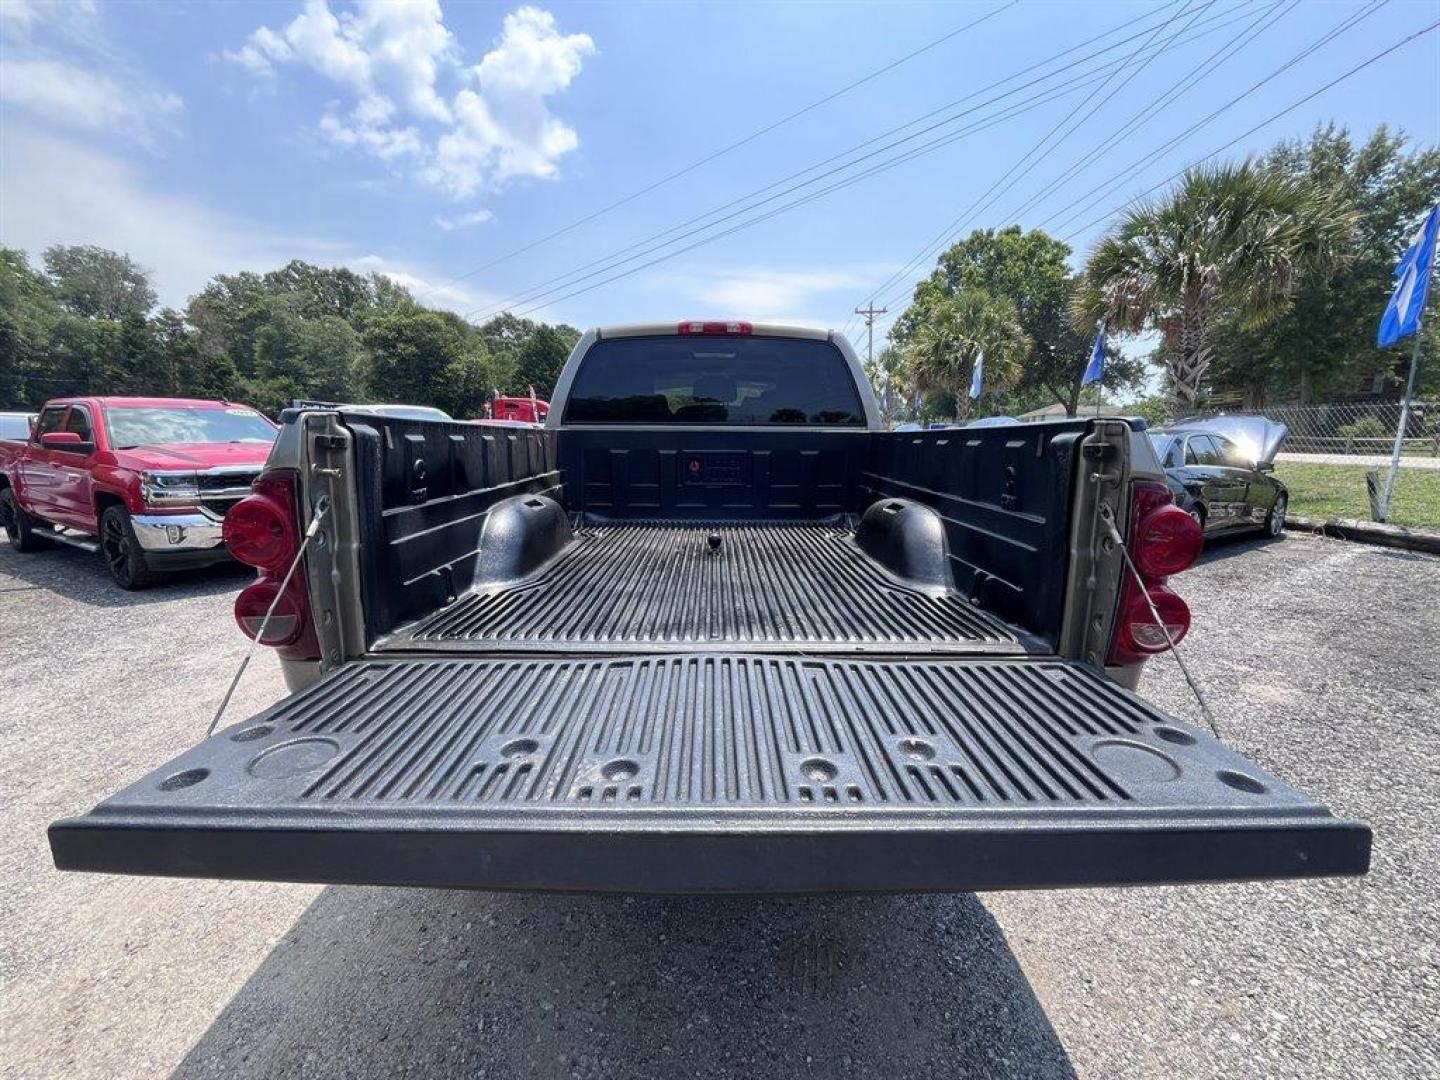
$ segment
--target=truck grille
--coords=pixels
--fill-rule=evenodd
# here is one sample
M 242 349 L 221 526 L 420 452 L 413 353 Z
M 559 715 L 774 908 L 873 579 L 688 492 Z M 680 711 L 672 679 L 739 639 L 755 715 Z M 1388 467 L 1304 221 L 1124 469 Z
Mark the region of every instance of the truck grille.
M 251 486 L 261 473 L 257 467 L 233 470 L 219 470 L 200 473 L 198 479 L 201 501 L 204 508 L 218 517 L 223 517 L 235 503 L 250 493 Z

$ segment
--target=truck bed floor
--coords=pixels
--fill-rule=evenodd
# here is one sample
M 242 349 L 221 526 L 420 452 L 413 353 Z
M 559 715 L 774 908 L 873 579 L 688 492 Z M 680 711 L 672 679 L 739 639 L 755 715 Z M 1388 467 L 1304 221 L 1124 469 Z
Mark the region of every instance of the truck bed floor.
M 879 651 L 1023 654 L 1030 651 L 1007 625 L 953 593 L 933 594 L 889 573 L 854 544 L 851 531 L 839 525 L 777 524 L 706 526 L 641 524 L 586 527 L 578 531 L 575 546 L 550 566 L 522 582 L 483 587 L 379 642 L 380 649 L 472 650 L 478 647 L 587 647 L 645 651 L 676 646 L 808 651 Z

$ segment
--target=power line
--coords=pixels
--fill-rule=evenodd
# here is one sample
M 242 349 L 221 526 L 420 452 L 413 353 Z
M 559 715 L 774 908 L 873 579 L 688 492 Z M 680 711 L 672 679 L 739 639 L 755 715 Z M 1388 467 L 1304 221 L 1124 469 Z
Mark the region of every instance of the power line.
M 876 291 L 880 293 L 921 265 L 937 251 L 943 248 L 950 237 L 976 212 L 978 207 L 1009 179 L 1014 176 L 1015 172 L 1038 154 L 1055 133 L 1067 124 L 1084 105 L 1094 97 L 1093 92 L 1048 131 L 974 202 L 898 270 L 891 275 Z M 1165 22 L 1155 27 L 1145 45 L 1149 43 L 1188 7 L 1190 0 L 1186 0 L 1184 8 L 1171 14 Z M 1132 63 L 1143 50 L 1143 46 L 1136 49 L 1127 62 Z M 1032 170 L 1038 162 L 1038 158 L 1021 172 L 1022 177 Z M 1078 124 L 1057 140 L 1056 146 L 1075 131 Z M 908 287 L 896 296 L 902 298 Z M 1095 112 L 1093 108 L 1087 117 Z
M 1066 241 L 1101 223 L 1118 212 L 1185 174 L 1189 170 L 1217 155 L 1364 69 L 1368 67 L 1420 37 L 1440 27 L 1440 19 L 1411 34 L 1279 111 L 1202 157 L 1197 159 L 1131 198 L 1123 205 L 1090 222 L 1064 237 Z
M 794 178 L 804 176 L 826 164 L 844 158 L 862 148 L 966 101 L 988 90 L 1006 83 L 1124 28 L 1124 24 L 1090 39 L 946 105 L 779 180 L 622 249 L 531 287 L 501 301 L 466 312 L 466 318 L 483 318 L 518 305 L 534 305 L 527 310 L 535 310 L 554 301 L 536 302 L 645 257 L 800 190 L 815 184 L 939 128 L 946 126 L 987 106 L 999 102 L 1031 86 L 1051 80 L 1086 61 L 1145 35 L 1151 28 L 1100 49 L 1065 66 L 986 100 L 959 113 L 853 159 L 809 179 L 760 199 L 756 197 Z M 1102 80 L 1127 63 L 1127 58 L 1100 65 L 1090 76 L 1073 78 L 1069 84 L 1033 96 L 1019 103 L 1030 107 L 1006 106 L 1011 111 L 979 120 L 959 130 L 932 140 L 893 158 L 852 179 L 859 180 L 947 145 L 968 134 L 985 129 L 1004 119 L 1008 119 L 1038 104 L 1042 104 Z M 1249 0 L 1203 22 L 1215 22 L 1219 24 L 1186 40 L 1198 39 L 1239 19 L 1220 21 L 1240 7 L 1248 6 Z M 715 219 L 675 235 L 680 229 L 709 218 Z M 805 198 L 787 204 L 786 209 L 802 205 L 811 199 Z M 844 182 L 822 190 L 819 194 L 824 194 L 848 184 Z M 720 212 L 737 205 L 740 209 L 716 218 Z M 773 213 L 755 220 L 767 220 Z
M 1178 99 L 1262 34 L 1299 6 L 1301 0 L 1277 0 L 1238 34 L 1203 59 L 1158 98 L 1142 109 L 1100 144 L 1091 148 L 1068 166 L 1060 171 L 1060 175 L 1067 178 L 1080 175 L 1123 139 Z M 1006 216 L 1006 220 L 1017 220 L 1054 189 L 1052 182 L 1025 202 L 1011 214 Z
M 640 189 L 480 266 L 428 290 L 425 294 L 452 286 L 551 241 L 638 199 L 740 148 L 932 50 L 1018 4 L 1020 0 L 1010 0 L 986 14 L 949 32 L 919 48 L 820 98 L 683 167 L 668 174 Z
M 1134 17 L 1119 25 L 1019 71 L 819 161 L 719 206 L 711 209 L 600 258 L 529 287 L 498 302 L 482 306 L 466 313 L 466 318 L 484 318 L 518 303 L 530 303 L 552 288 L 567 288 L 583 279 L 579 275 L 584 271 L 598 267 L 746 202 L 791 181 L 823 168 L 882 140 L 948 111 L 986 92 L 1012 81 L 1139 21 L 1143 17 Z M 818 182 L 834 172 L 954 122 L 992 103 L 1061 74 L 1066 70 L 1121 46 L 1146 33 L 1142 31 L 1078 59 L 1056 71 L 1036 78 L 946 119 L 935 122 L 869 154 L 813 178 L 810 183 Z M 1243 0 L 1237 7 L 1247 6 L 1253 0 Z M 788 192 L 778 192 L 775 198 Z
M 516 313 L 520 318 L 551 305 L 591 291 L 604 285 L 626 277 L 700 247 L 757 225 L 911 160 L 956 140 L 961 135 L 953 135 L 922 148 L 877 165 L 862 173 L 839 181 L 814 193 L 808 194 L 761 215 L 739 223 L 721 232 L 707 236 L 636 266 L 619 272 L 594 283 L 538 302 Z M 977 124 L 963 134 L 992 127 L 1051 100 L 1087 86 L 1092 80 L 1051 95 L 1037 104 L 1015 109 Z M 621 261 L 630 262 L 646 253 Z M 596 276 L 602 270 L 575 281 Z M 655 251 L 669 245 L 664 244 L 650 250 Z
M 1048 216 L 1041 224 L 1045 225 L 1070 211 L 1075 210 L 1060 221 L 1057 228 L 1063 228 L 1119 187 L 1140 168 L 1148 166 L 1176 144 L 1206 125 L 1222 113 L 1315 52 L 1349 29 L 1379 11 L 1390 0 L 1373 0 L 1373 2 L 1348 16 L 1337 26 L 1263 78 L 1254 83 L 1240 94 L 1158 147 L 1152 150 L 1126 168 L 1119 171 Z
M 1291 58 L 1270 74 L 1259 80 L 1227 102 L 1216 109 L 1206 117 L 1196 123 L 1170 140 L 1160 148 L 1143 157 L 1138 161 L 1121 170 L 1108 180 L 1104 182 L 1085 196 L 1080 197 L 1083 199 L 1116 178 L 1134 175 L 1135 170 L 1143 165 L 1152 157 L 1175 145 L 1222 113 L 1231 108 L 1252 94 L 1262 86 L 1269 82 L 1313 53 L 1320 48 L 1327 44 L 1346 30 L 1371 14 L 1389 1 L 1387 0 L 1376 0 L 1371 6 L 1360 11 L 1352 14 L 1335 27 L 1313 43 Z M 1026 206 L 1022 208 L 1021 212 L 1036 204 L 1050 194 L 1058 184 L 1064 181 L 1069 174 L 1062 174 L 1060 177 L 1034 196 Z M 895 302 L 904 296 L 903 291 L 894 297 L 888 298 L 885 301 L 887 305 Z M 1303 99 L 1285 111 L 1289 111 L 1304 103 Z M 1075 234 L 1073 233 L 1061 238 L 1061 239 L 1068 242 Z M 1090 224 L 1077 231 L 1082 232 L 1090 227 Z M 1351 74 L 1361 69 L 1357 67 L 1346 75 Z M 1222 151 L 1218 150 L 1206 157 L 1212 156 Z M 1372 62 L 1380 58 L 1378 56 L 1369 61 Z M 1271 118 L 1273 120 L 1283 113 Z M 1161 181 L 1162 185 L 1169 181 Z M 1368 66 L 1368 61 L 1366 65 L 1361 65 L 1361 67 Z M 1265 126 L 1263 123 L 1258 126 Z M 1316 93 L 1323 92 L 1323 87 L 1322 90 Z M 1186 170 L 1181 170 L 1182 174 Z M 1092 225 L 1097 222 L 1091 222 Z M 1267 123 L 1272 121 L 1264 121 Z

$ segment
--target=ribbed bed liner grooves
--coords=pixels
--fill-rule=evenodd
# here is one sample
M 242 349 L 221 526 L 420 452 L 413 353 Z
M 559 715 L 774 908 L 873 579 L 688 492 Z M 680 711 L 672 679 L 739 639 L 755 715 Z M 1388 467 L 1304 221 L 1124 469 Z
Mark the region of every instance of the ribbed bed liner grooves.
M 1086 668 L 1060 661 L 987 658 L 890 662 L 708 653 L 599 659 L 452 658 L 358 662 L 252 720 L 220 733 L 80 817 L 51 825 L 51 850 L 60 869 L 277 880 L 516 889 L 682 892 L 909 891 L 1250 879 L 1364 872 L 1368 864 L 1369 828 L 1341 820 L 1199 731 L 1178 725 Z
M 1102 707 L 1090 681 L 1061 664 L 964 666 L 802 662 L 752 657 L 689 657 L 570 663 L 498 663 L 477 668 L 442 662 L 356 670 L 320 702 L 298 702 L 275 719 L 293 731 L 353 739 L 356 746 L 305 788 L 302 799 L 385 802 L 621 803 L 1077 804 L 1129 799 L 1122 777 L 1109 774 L 1075 740 L 1134 735 L 1150 722 L 1141 706 L 1127 700 Z M 1095 700 L 1081 713 L 1065 706 L 1078 695 Z M 403 728 L 393 722 L 401 702 L 411 702 Z
M 907 651 L 1024 653 L 1016 635 L 1003 623 L 953 594 L 931 595 L 886 572 L 854 543 L 849 529 L 824 524 L 684 526 L 641 524 L 580 529 L 575 546 L 548 568 L 522 583 L 477 590 L 380 644 L 380 648 L 433 647 L 462 644 L 601 646 L 617 651 L 635 647 L 681 645 L 903 648 Z

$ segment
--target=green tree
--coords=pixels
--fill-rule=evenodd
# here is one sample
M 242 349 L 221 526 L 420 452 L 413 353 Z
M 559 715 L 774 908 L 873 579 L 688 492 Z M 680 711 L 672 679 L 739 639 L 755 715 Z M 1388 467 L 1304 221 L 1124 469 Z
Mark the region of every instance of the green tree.
M 0 247 L 0 408 L 29 409 L 47 394 L 53 359 L 51 348 L 52 327 L 61 314 L 52 283 L 31 268 L 23 252 Z
M 1073 416 L 1080 398 L 1081 380 L 1089 358 L 1094 328 L 1080 329 L 1071 318 L 1077 279 L 1069 267 L 1070 247 L 1040 230 L 1024 231 L 1018 225 L 999 230 L 976 230 L 943 253 L 928 283 L 953 294 L 975 288 L 1009 300 L 1031 345 L 1010 396 L 1017 412 L 1053 401 L 1063 404 Z M 1111 348 L 1103 373 L 1102 386 L 1115 394 L 1139 382 L 1144 366 Z M 892 328 L 892 340 L 902 344 L 914 333 L 922 310 L 912 305 Z
M 156 294 L 145 271 L 128 256 L 90 245 L 68 246 L 57 245 L 46 249 L 43 258 L 45 271 L 54 284 L 58 299 L 70 311 L 82 317 L 118 320 L 127 314 L 147 314 L 156 303 Z
M 1195 408 L 1214 354 L 1216 327 L 1223 316 L 1253 328 L 1264 326 L 1291 304 L 1299 282 L 1310 275 L 1322 276 L 1345 258 L 1355 214 L 1330 193 L 1302 179 L 1248 161 L 1193 170 L 1161 201 L 1128 210 L 1096 247 L 1086 267 L 1086 284 L 1077 295 L 1077 319 L 1082 325 L 1102 313 L 1120 330 L 1159 329 L 1168 347 L 1176 405 L 1182 412 Z
M 371 356 L 371 392 L 380 400 L 436 406 L 462 417 L 479 415 L 493 373 L 484 350 L 462 319 L 452 313 L 415 309 L 376 318 L 364 337 Z
M 564 363 L 581 335 L 578 329 L 562 324 L 551 325 L 517 317 L 507 312 L 494 317 L 479 327 L 478 334 L 494 366 L 497 389 L 523 395 L 531 385 L 539 397 L 547 398 L 551 395 Z
M 975 361 L 984 352 L 983 393 L 1012 387 L 1019 378 L 1020 369 L 1033 344 L 1024 331 L 1013 301 L 977 288 L 967 288 L 953 293 L 938 282 L 927 282 L 920 287 L 912 307 L 917 318 L 904 346 L 913 384 L 922 391 L 947 393 L 954 396 L 956 419 L 968 418 L 972 405 L 969 395 Z
M 1269 401 L 1297 401 L 1303 404 L 1371 390 L 1377 382 L 1397 389 L 1407 371 L 1411 341 L 1385 351 L 1375 345 L 1375 332 L 1392 283 L 1392 268 L 1425 211 L 1440 197 L 1440 147 L 1407 151 L 1407 138 L 1382 127 L 1358 145 L 1345 128 L 1332 123 L 1318 128 L 1309 139 L 1279 143 L 1264 159 L 1267 166 L 1324 188 L 1357 215 L 1344 258 L 1327 273 L 1307 275 L 1299 284 L 1291 307 L 1258 329 L 1234 318 L 1223 320 L 1217 330 L 1213 381 L 1216 392 L 1237 398 L 1247 407 L 1262 407 Z M 1440 387 L 1440 319 L 1431 317 L 1425 329 L 1421 369 L 1422 389 Z

